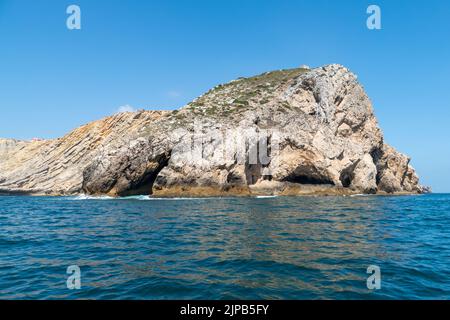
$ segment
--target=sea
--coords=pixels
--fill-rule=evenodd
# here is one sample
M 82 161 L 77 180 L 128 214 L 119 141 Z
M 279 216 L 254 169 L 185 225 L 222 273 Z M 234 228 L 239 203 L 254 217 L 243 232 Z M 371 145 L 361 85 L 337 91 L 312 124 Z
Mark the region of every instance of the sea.
M 64 197 L 0 196 L 0 299 L 68 299 L 145 300 L 168 299 L 186 300 L 209 299 L 291 299 L 296 300 L 315 299 L 450 299 L 450 194 L 430 194 L 414 196 L 370 196 L 284 197 L 188 198 L 159 199 L 146 196 L 119 198 L 78 196 Z

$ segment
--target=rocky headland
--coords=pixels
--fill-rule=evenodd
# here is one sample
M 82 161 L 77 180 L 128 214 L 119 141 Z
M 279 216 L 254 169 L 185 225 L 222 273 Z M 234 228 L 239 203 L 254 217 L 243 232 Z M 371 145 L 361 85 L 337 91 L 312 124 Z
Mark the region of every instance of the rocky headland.
M 268 72 L 251 78 L 241 78 L 214 88 L 179 110 L 124 112 L 80 127 L 60 139 L 39 141 L 20 141 L 0 138 L 0 193 L 42 195 L 72 195 L 81 194 L 122 196 L 135 195 L 178 196 L 271 195 L 320 195 L 424 193 L 428 190 L 421 186 L 409 158 L 385 143 L 368 97 L 354 74 L 341 65 L 330 65 L 314 69 L 304 68 Z

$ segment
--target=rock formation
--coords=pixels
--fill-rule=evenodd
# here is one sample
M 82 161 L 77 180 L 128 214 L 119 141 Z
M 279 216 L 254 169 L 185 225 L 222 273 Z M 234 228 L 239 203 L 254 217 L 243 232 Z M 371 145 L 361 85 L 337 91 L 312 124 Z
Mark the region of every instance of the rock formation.
M 80 127 L 61 139 L 30 142 L 0 139 L 0 192 L 43 195 L 102 194 L 117 196 L 148 194 L 160 196 L 273 195 L 381 193 L 421 193 L 426 190 L 419 185 L 419 180 L 407 157 L 385 143 L 369 99 L 353 73 L 338 64 L 313 69 L 303 68 L 270 72 L 250 78 L 242 78 L 216 87 L 179 110 L 171 111 L 143 111 L 122 113 Z

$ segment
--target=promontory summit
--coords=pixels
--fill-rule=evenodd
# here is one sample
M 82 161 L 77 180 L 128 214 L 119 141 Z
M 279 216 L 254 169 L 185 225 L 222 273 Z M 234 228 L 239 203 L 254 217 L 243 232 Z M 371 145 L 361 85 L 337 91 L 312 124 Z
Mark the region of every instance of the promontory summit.
M 217 86 L 179 110 L 123 112 L 80 127 L 61 138 L 50 140 L 20 141 L 0 138 L 0 192 L 14 194 L 49 195 L 73 195 L 80 194 L 117 196 L 150 195 L 165 197 L 192 196 L 328 195 L 365 194 L 423 193 L 428 190 L 419 184 L 418 176 L 410 165 L 410 158 L 386 144 L 374 114 L 370 100 L 354 74 L 341 65 L 334 64 L 312 69 L 307 67 L 269 72 L 249 78 L 242 78 Z

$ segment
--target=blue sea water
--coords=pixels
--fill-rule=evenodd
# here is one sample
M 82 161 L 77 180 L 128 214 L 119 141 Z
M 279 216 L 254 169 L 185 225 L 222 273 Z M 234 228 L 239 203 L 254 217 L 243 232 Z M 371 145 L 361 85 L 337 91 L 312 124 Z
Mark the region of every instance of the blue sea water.
M 75 197 L 26 197 L 0 196 L 0 299 L 450 299 L 450 195 L 432 194 L 420 196 L 290 197 L 262 198 L 166 199 L 139 197 L 122 199 Z M 66 284 L 67 266 L 78 265 L 81 270 L 81 290 L 69 290 Z M 381 273 L 381 290 L 367 289 L 368 265 L 380 266 Z

